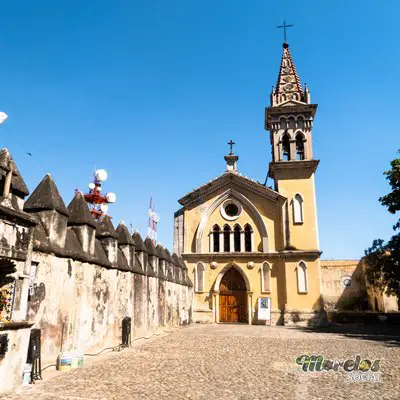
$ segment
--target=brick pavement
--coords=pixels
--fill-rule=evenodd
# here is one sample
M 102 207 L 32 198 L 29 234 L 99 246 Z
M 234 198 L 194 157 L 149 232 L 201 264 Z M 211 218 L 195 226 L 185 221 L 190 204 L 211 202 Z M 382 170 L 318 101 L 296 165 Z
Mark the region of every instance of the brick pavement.
M 397 327 L 391 328 L 374 327 L 342 329 L 338 328 L 334 331 L 309 331 L 291 328 L 238 325 L 195 325 L 179 329 L 147 341 L 137 342 L 133 348 L 97 357 L 82 368 L 58 374 L 52 378 L 19 390 L 16 394 L 6 397 L 5 400 L 25 399 L 46 400 L 74 400 L 89 399 L 93 400 L 170 399 L 223 399 L 236 400 L 289 399 L 369 399 L 373 398 L 400 399 L 400 334 Z M 356 353 L 368 359 L 381 359 L 381 382 L 349 382 L 344 372 L 333 372 L 305 373 L 294 363 L 297 355 L 317 352 L 333 359 L 354 359 Z M 396 328 L 399 336 L 392 334 Z

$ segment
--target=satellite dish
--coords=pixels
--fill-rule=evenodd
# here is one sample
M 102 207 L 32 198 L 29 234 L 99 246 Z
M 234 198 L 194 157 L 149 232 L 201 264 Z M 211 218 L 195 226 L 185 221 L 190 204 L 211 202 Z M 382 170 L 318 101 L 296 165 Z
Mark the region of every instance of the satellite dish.
M 103 213 L 106 213 L 108 210 L 108 205 L 106 203 L 102 203 L 104 204 L 101 204 L 100 208 Z
M 95 185 L 92 181 L 91 184 L 90 182 L 88 186 L 89 188 L 90 189 L 94 189 L 95 187 Z
M 8 115 L 4 112 L 0 112 L 0 124 L 2 124 L 8 117 Z
M 106 194 L 106 198 L 109 204 L 110 203 L 115 203 L 116 201 L 116 194 L 112 192 L 110 192 Z
M 96 170 L 95 175 L 96 179 L 99 181 L 105 181 L 107 178 L 107 172 L 103 169 L 98 169 L 100 170 Z

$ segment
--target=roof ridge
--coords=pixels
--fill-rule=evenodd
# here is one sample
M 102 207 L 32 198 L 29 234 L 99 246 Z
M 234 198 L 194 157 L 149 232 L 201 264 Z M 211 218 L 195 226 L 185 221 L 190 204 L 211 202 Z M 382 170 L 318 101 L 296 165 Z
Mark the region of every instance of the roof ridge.
M 259 189 L 264 191 L 267 193 L 273 194 L 279 197 L 284 198 L 284 196 L 271 188 L 264 185 L 259 182 L 247 177 L 236 173 L 226 172 L 216 178 L 211 180 L 188 193 L 181 197 L 178 201 L 182 206 L 190 201 L 187 201 L 190 196 L 195 194 L 196 192 L 200 192 L 206 190 L 208 186 L 210 190 L 218 180 L 223 180 L 224 178 L 229 176 L 231 181 L 240 180 L 244 181 L 248 184 L 251 184 L 255 186 Z

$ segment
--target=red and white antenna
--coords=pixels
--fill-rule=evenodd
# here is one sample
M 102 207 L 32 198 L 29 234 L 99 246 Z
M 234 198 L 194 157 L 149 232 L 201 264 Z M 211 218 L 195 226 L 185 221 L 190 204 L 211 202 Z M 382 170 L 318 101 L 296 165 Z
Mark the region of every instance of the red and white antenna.
M 150 193 L 150 201 L 148 215 L 149 215 L 148 226 L 148 237 L 151 239 L 155 242 L 157 241 L 157 226 L 160 219 L 160 217 L 156 214 L 155 209 L 153 206 L 152 196 Z
M 101 188 L 102 182 L 107 179 L 107 172 L 103 169 L 99 169 L 95 171 L 93 181 L 89 183 L 89 193 L 84 195 L 89 207 L 91 213 L 95 219 L 99 219 L 107 214 L 108 208 L 108 204 L 116 202 L 116 196 L 114 192 L 109 192 L 104 195 L 101 194 Z

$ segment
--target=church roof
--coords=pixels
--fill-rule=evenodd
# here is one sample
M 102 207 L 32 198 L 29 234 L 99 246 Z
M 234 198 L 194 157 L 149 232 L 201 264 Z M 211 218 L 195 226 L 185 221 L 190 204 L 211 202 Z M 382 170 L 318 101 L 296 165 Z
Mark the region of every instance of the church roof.
M 285 42 L 283 45 L 283 51 L 279 73 L 276 88 L 276 94 L 285 94 L 288 100 L 293 98 L 294 93 L 298 96 L 297 100 L 304 101 L 304 95 L 303 91 L 298 74 L 289 49 L 289 45 Z
M 42 180 L 27 200 L 24 205 L 24 210 L 27 211 L 55 210 L 64 215 L 69 217 L 69 214 L 62 197 L 61 197 L 53 179 L 50 174 L 47 174 Z
M 68 206 L 69 217 L 68 222 L 68 226 L 75 225 L 88 225 L 96 229 L 96 224 L 94 219 L 92 215 L 89 210 L 86 200 L 81 192 L 77 192 L 72 200 Z
M 242 175 L 238 173 L 230 172 L 225 172 L 225 173 L 217 177 L 205 184 L 195 189 L 184 196 L 177 201 L 182 205 L 185 206 L 195 201 L 199 201 L 202 197 L 211 193 L 223 187 L 232 183 L 257 193 L 262 196 L 268 198 L 273 201 L 285 200 L 286 198 L 279 193 L 266 186 L 265 186 L 258 182 Z
M 0 172 L 2 176 L 6 176 L 7 172 L 9 171 L 11 166 L 13 167 L 13 172 L 11 182 L 11 190 L 14 190 L 20 193 L 25 197 L 30 193 L 22 177 L 19 172 L 17 167 L 9 152 L 6 148 L 2 148 L 0 152 Z
M 130 234 L 128 229 L 124 223 L 123 224 L 121 221 L 116 230 L 116 232 L 118 236 L 118 244 L 123 245 L 134 245 L 134 242 Z
M 106 237 L 117 238 L 117 234 L 111 221 L 110 216 L 106 215 L 99 220 L 98 220 L 97 224 L 96 233 L 96 237 Z

